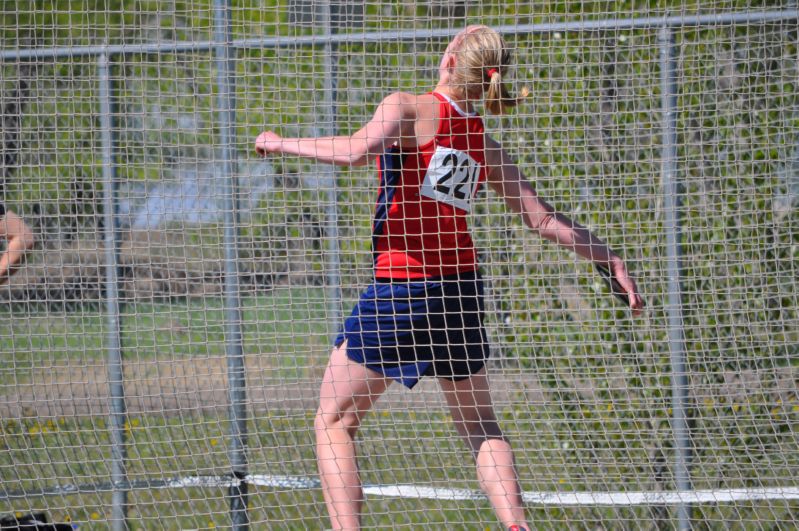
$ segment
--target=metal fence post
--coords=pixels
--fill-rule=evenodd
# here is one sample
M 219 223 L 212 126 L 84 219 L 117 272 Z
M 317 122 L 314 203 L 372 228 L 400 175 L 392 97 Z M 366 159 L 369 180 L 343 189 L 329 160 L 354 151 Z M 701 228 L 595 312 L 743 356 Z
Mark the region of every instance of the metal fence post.
M 666 304 L 671 370 L 672 402 L 672 417 L 671 422 L 675 448 L 674 476 L 678 492 L 687 492 L 691 490 L 688 462 L 690 455 L 690 436 L 687 425 L 686 414 L 688 383 L 685 354 L 681 297 L 681 257 L 679 215 L 679 190 L 677 172 L 677 99 L 676 56 L 673 32 L 668 26 L 662 26 L 659 31 L 662 111 L 662 166 L 661 170 L 663 191 L 664 229 L 666 234 L 667 296 Z M 691 528 L 689 507 L 686 502 L 677 505 L 679 530 L 687 530 Z
M 124 392 L 118 276 L 120 240 L 117 211 L 117 184 L 113 150 L 112 111 L 112 96 L 113 90 L 108 56 L 101 53 L 98 57 L 98 65 L 103 188 L 103 225 L 105 260 L 105 300 L 107 328 L 108 375 L 110 398 L 111 458 L 112 505 L 111 526 L 115 531 L 127 530 L 128 489 L 125 465 L 126 457 L 126 444 L 125 425 L 127 416 Z
M 232 527 L 237 530 L 249 529 L 249 517 L 247 511 L 248 498 L 246 445 L 247 440 L 246 379 L 243 350 L 241 309 L 238 264 L 238 236 L 239 214 L 238 187 L 235 164 L 235 112 L 234 83 L 235 67 L 230 45 L 232 38 L 229 0 L 214 0 L 214 43 L 218 97 L 218 121 L 220 137 L 224 209 L 224 286 L 225 332 L 229 401 L 230 436 L 229 451 L 232 479 L 228 494 Z
M 333 334 L 341 322 L 341 287 L 340 254 L 338 226 L 338 212 L 336 170 L 333 165 L 324 165 L 320 170 L 322 177 L 321 181 L 326 192 L 326 206 L 325 235 L 328 251 L 325 262 L 327 268 L 328 308 L 329 313 L 327 321 L 329 333 Z M 323 125 L 319 131 L 320 136 L 331 136 L 335 134 L 337 129 L 335 125 L 336 115 L 335 103 L 336 99 L 336 65 L 334 59 L 336 44 L 329 41 L 324 43 L 323 72 L 323 82 L 322 99 L 324 106 L 320 114 L 323 118 Z M 322 1 L 319 5 L 319 17 L 321 21 L 325 36 L 330 38 L 333 34 L 330 5 L 330 1 Z

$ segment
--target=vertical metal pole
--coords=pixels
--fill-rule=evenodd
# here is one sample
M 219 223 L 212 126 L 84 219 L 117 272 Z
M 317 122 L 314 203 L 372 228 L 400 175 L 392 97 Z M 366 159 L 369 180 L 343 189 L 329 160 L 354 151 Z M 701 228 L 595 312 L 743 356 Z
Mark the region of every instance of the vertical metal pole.
M 103 187 L 105 270 L 105 295 L 107 328 L 108 374 L 110 398 L 111 456 L 112 506 L 111 528 L 116 531 L 128 529 L 126 523 L 128 499 L 127 479 L 125 466 L 126 456 L 126 437 L 125 433 L 126 409 L 123 381 L 123 371 L 121 345 L 121 332 L 118 281 L 119 251 L 120 242 L 117 209 L 117 183 L 113 152 L 112 109 L 112 83 L 110 73 L 109 59 L 106 54 L 99 54 L 98 61 Z
M 336 169 L 331 165 L 322 165 L 319 170 L 322 177 L 323 188 L 326 192 L 326 216 L 325 233 L 327 248 L 326 260 L 329 313 L 327 321 L 329 325 L 328 333 L 332 334 L 339 325 L 341 320 L 341 289 L 340 256 L 338 225 Z M 323 48 L 323 109 L 319 114 L 323 119 L 323 124 L 319 131 L 319 136 L 331 136 L 335 134 L 337 129 L 335 125 L 336 115 L 335 103 L 336 99 L 336 82 L 335 46 L 328 41 Z M 319 2 L 319 15 L 320 21 L 327 37 L 333 34 L 329 0 Z
M 673 34 L 669 27 L 663 25 L 659 32 L 663 126 L 662 135 L 662 175 L 664 219 L 664 229 L 666 234 L 667 282 L 668 294 L 666 304 L 672 383 L 672 426 L 675 448 L 674 474 L 677 490 L 684 492 L 691 490 L 688 466 L 690 443 L 686 412 L 688 381 L 686 369 L 681 296 L 681 260 L 678 189 L 676 137 L 677 115 L 677 61 Z M 687 530 L 691 527 L 688 503 L 681 503 L 677 505 L 679 530 Z
M 247 457 L 246 453 L 247 435 L 246 384 L 241 325 L 241 312 L 238 267 L 238 231 L 239 215 L 238 186 L 235 168 L 235 111 L 234 84 L 235 66 L 229 44 L 232 40 L 229 0 L 214 0 L 214 35 L 218 98 L 218 119 L 221 148 L 221 161 L 224 201 L 224 293 L 227 370 L 230 407 L 229 411 L 230 431 L 229 457 L 232 471 L 232 483 L 228 493 L 232 527 L 237 530 L 249 529 L 248 502 L 248 488 L 245 480 L 247 472 Z

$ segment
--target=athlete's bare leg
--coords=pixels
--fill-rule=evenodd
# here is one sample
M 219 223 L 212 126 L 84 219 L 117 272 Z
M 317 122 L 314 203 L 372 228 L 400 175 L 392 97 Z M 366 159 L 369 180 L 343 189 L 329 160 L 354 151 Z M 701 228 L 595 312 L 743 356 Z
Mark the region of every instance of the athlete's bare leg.
M 516 473 L 511 446 L 504 438 L 495 416 L 485 368 L 468 379 L 455 382 L 442 378 L 438 380 L 443 391 L 458 433 L 463 437 L 471 449 L 476 460 L 477 474 L 481 487 L 491 503 L 499 519 L 506 528 L 514 524 L 529 529 L 526 520 L 518 477 Z
M 359 473 L 354 439 L 362 419 L 382 393 L 387 389 L 392 380 L 349 359 L 346 354 L 346 343 L 333 350 L 323 380 L 320 392 L 320 405 L 315 418 L 315 426 L 317 459 L 324 496 L 333 529 L 359 530 L 363 499 L 363 494 Z

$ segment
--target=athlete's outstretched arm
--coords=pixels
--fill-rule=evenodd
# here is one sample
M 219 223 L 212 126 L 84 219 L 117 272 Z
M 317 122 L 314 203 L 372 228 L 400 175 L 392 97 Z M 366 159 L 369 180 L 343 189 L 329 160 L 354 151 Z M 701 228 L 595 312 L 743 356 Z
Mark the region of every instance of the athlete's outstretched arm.
M 390 146 L 401 139 L 414 136 L 414 127 L 415 107 L 409 100 L 409 94 L 395 93 L 386 97 L 378 106 L 371 120 L 358 131 L 348 136 L 293 138 L 283 138 L 271 131 L 265 131 L 258 136 L 255 143 L 256 152 L 262 156 L 272 153 L 278 153 L 314 159 L 318 161 L 341 165 L 354 166 L 364 165 L 370 157 L 380 155 Z
M 607 266 L 628 294 L 631 309 L 636 313 L 644 307 L 643 300 L 638 293 L 636 283 L 629 276 L 622 258 L 616 254 L 601 240 L 584 227 L 562 214 L 555 211 L 553 207 L 538 196 L 531 183 L 524 177 L 516 164 L 495 140 L 486 135 L 486 150 L 487 178 L 489 186 L 498 193 L 512 210 L 521 214 L 525 224 L 545 238 L 573 251 L 580 256 L 597 263 Z
M 34 236 L 32 231 L 22 218 L 12 211 L 6 210 L 4 215 L 0 217 L 0 238 L 7 240 L 7 246 L 5 252 L 0 255 L 0 284 L 3 284 L 13 272 L 27 250 L 28 250 L 34 245 Z

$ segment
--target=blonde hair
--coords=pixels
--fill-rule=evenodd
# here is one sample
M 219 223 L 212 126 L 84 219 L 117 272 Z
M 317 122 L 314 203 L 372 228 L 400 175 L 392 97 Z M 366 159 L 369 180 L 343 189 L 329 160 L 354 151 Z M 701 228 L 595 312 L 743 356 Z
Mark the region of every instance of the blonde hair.
M 486 26 L 470 26 L 454 38 L 451 52 L 456 58 L 456 63 L 451 76 L 451 83 L 456 87 L 463 87 L 468 97 L 473 98 L 484 97 L 486 109 L 492 114 L 501 114 L 514 107 L 529 93 L 526 87 L 522 89 L 520 97 L 512 97 L 503 83 L 503 77 L 507 75 L 512 67 L 513 59 L 511 51 L 500 34 Z

